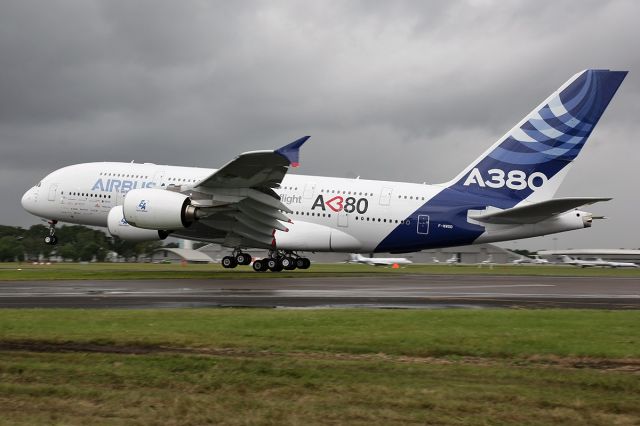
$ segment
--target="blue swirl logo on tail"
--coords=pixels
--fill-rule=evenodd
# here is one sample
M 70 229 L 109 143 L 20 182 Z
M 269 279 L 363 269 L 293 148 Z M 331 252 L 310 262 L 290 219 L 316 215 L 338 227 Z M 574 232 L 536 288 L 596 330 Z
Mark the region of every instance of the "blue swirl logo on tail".
M 573 77 L 495 144 L 485 156 L 480 158 L 453 186 L 459 186 L 481 195 L 523 199 L 539 188 L 576 158 L 627 73 L 626 71 L 586 70 Z

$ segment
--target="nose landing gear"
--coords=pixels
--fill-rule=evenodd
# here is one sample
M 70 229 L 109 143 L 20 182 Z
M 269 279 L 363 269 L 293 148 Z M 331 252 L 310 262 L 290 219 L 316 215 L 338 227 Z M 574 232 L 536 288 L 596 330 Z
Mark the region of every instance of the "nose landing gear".
M 58 239 L 55 235 L 55 225 L 57 224 L 57 220 L 50 220 L 49 222 L 48 220 L 49 228 L 49 235 L 45 236 L 44 239 L 44 243 L 50 245 L 56 245 L 58 241 Z

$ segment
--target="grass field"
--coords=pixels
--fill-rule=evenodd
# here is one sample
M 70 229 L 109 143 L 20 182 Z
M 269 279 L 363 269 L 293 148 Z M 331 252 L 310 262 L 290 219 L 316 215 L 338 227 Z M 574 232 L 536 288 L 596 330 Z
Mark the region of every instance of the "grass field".
M 0 263 L 0 281 L 5 280 L 112 279 L 202 279 L 209 278 L 240 279 L 253 278 L 333 276 L 364 276 L 374 274 L 432 274 L 491 275 L 603 276 L 640 277 L 640 269 L 579 268 L 560 265 L 496 265 L 492 268 L 469 265 L 452 266 L 448 265 L 410 265 L 405 268 L 396 269 L 348 264 L 315 264 L 307 270 L 284 271 L 277 273 L 256 273 L 249 267 L 240 267 L 229 270 L 217 265 L 141 264 L 112 263 L 90 264 L 67 263 L 47 265 L 40 265 L 9 263 Z
M 0 310 L 0 424 L 324 424 L 558 424 L 631 425 L 640 423 L 640 311 L 520 310 L 270 310 L 254 309 L 110 310 L 45 310 Z

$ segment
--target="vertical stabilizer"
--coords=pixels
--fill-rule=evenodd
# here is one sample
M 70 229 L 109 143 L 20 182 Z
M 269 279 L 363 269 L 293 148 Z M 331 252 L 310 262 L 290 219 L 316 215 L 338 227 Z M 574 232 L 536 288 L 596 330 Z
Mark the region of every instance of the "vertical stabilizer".
M 476 195 L 497 198 L 538 201 L 549 199 L 554 195 L 573 161 L 577 156 L 625 77 L 626 71 L 595 70 L 590 69 L 576 74 L 536 108 L 447 185 Z

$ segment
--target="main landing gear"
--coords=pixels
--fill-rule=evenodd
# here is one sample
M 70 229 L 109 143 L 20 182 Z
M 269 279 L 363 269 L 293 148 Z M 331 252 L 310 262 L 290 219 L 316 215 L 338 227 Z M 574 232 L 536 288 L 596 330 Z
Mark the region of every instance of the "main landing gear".
M 275 272 L 279 272 L 284 270 L 307 269 L 311 266 L 311 261 L 307 258 L 299 256 L 291 251 L 271 250 L 266 258 L 255 260 L 252 266 L 254 271 L 259 272 L 264 272 L 268 270 Z M 223 257 L 221 263 L 224 268 L 234 268 L 239 265 L 247 265 L 251 263 L 251 256 L 237 249 L 232 255 Z
M 45 236 L 44 239 L 44 243 L 50 245 L 56 245 L 58 241 L 57 237 L 55 235 L 55 225 L 57 224 L 57 220 L 50 220 L 52 221 L 48 221 L 49 227 L 49 235 Z
M 224 268 L 234 268 L 239 265 L 249 265 L 251 262 L 251 257 L 250 255 L 239 250 L 235 250 L 231 256 L 226 256 L 222 258 L 221 263 Z

